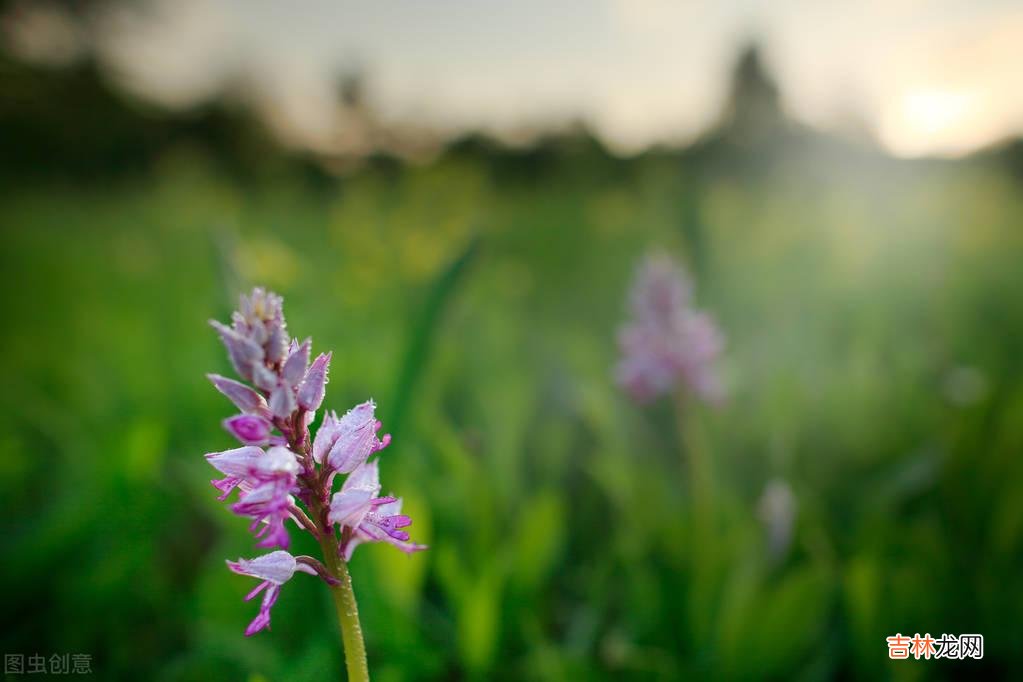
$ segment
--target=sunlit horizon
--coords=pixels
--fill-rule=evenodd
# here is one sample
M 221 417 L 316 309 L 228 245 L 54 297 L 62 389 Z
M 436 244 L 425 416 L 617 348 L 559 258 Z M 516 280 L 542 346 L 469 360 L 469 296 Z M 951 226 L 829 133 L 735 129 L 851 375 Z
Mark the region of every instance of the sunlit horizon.
M 87 50 L 93 52 L 122 89 L 172 109 L 188 108 L 226 92 L 240 93 L 289 144 L 325 152 L 348 151 L 361 144 L 358 122 L 338 107 L 338 82 L 354 72 L 364 77 L 366 103 L 379 125 L 426 131 L 442 138 L 473 130 L 505 137 L 582 122 L 616 153 L 635 153 L 656 144 L 685 144 L 718 122 L 736 55 L 748 44 L 757 44 L 780 91 L 785 111 L 795 120 L 826 132 L 841 132 L 854 122 L 889 153 L 904 157 L 964 155 L 1023 133 L 1023 95 L 1017 66 L 1023 62 L 1023 9 L 1009 2 L 924 2 L 811 3 L 798 0 L 705 4 L 664 0 L 574 1 L 551 7 L 534 0 L 508 6 L 454 0 L 429 6 L 405 0 L 381 6 L 314 0 L 289 5 L 235 0 L 158 0 L 147 10 L 119 4 L 95 17 L 86 36 L 54 4 L 21 4 L 5 34 L 7 47 L 22 58 L 38 61 L 69 61 Z

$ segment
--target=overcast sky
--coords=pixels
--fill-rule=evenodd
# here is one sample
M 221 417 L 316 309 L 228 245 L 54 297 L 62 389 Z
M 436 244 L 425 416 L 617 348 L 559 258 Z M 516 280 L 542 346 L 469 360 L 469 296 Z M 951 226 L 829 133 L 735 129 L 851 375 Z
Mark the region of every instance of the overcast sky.
M 372 106 L 387 120 L 452 129 L 470 127 L 499 131 L 582 118 L 613 146 L 627 152 L 657 141 L 685 141 L 704 129 L 718 112 L 737 49 L 752 36 L 758 39 L 779 82 L 786 107 L 800 120 L 826 128 L 854 118 L 865 123 L 892 152 L 905 155 L 962 153 L 1023 130 L 1023 3 L 1018 0 L 716 0 L 374 0 L 158 0 L 153 11 L 118 13 L 100 22 L 100 53 L 127 87 L 171 106 L 187 106 L 219 91 L 228 82 L 250 84 L 257 100 L 294 141 L 329 148 L 340 124 L 333 104 L 339 72 L 359 69 L 365 74 Z

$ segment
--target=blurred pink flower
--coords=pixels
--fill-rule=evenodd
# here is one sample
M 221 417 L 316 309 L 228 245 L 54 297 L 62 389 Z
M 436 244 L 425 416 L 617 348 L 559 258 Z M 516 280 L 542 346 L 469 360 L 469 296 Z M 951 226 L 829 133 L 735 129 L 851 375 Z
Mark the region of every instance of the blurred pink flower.
M 724 390 L 715 364 L 723 349 L 725 339 L 710 316 L 694 308 L 692 300 L 692 285 L 685 272 L 665 254 L 659 253 L 647 257 L 638 270 L 629 298 L 630 318 L 620 331 L 619 340 L 622 356 L 615 373 L 617 382 L 639 402 L 648 402 L 661 395 L 675 390 L 680 382 L 697 397 L 713 404 L 724 399 Z

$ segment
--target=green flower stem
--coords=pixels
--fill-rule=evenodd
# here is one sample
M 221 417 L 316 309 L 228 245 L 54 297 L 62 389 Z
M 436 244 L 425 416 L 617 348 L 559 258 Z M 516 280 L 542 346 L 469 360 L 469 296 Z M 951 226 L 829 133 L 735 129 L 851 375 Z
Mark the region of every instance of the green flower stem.
M 353 586 L 346 562 L 339 556 L 337 537 L 330 526 L 323 528 L 319 538 L 325 564 L 332 575 L 337 578 L 337 584 L 330 586 L 341 632 L 341 636 L 349 682 L 369 682 L 369 674 L 364 642 Z M 317 517 L 326 518 L 325 510 L 317 510 Z
M 330 588 L 332 593 L 340 626 L 349 682 L 369 682 L 369 674 L 364 642 L 356 601 L 351 579 L 345 561 L 337 559 L 337 576 L 340 582 Z
M 716 484 L 711 454 L 703 427 L 704 414 L 698 402 L 675 395 L 676 421 L 683 460 L 687 471 L 692 511 L 689 561 L 691 572 L 689 615 L 694 640 L 700 649 L 709 650 L 715 640 L 717 629 L 716 620 L 719 607 L 720 581 L 722 566 L 720 558 L 721 545 L 716 534 Z
M 680 392 L 676 392 L 675 400 L 676 416 L 676 424 L 685 459 L 688 466 L 690 493 L 693 505 L 693 522 L 694 530 L 699 540 L 706 542 L 713 533 L 713 522 L 715 498 L 715 478 L 705 436 L 701 428 L 699 405 L 692 401 L 687 402 Z
M 314 525 L 322 552 L 324 562 L 330 574 L 338 581 L 330 587 L 339 623 L 347 672 L 348 682 L 369 682 L 368 664 L 356 600 L 347 564 L 340 556 L 338 540 L 333 524 L 328 521 L 328 500 L 313 500 L 310 505 L 312 519 L 299 517 L 300 523 L 310 522 Z M 294 432 L 302 434 L 301 442 L 291 439 L 290 444 L 294 451 L 303 453 L 308 472 L 313 473 L 311 445 L 307 430 L 297 428 L 299 423 L 303 423 L 304 415 L 300 410 L 295 417 Z M 320 470 L 319 476 L 326 476 L 325 470 Z M 323 488 L 323 478 L 317 484 Z

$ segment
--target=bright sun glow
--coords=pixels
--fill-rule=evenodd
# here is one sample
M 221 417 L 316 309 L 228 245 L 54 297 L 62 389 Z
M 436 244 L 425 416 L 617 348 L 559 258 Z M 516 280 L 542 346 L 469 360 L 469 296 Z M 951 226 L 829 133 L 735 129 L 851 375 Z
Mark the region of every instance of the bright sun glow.
M 975 91 L 932 88 L 920 88 L 906 91 L 901 96 L 895 97 L 883 113 L 880 129 L 881 138 L 890 149 L 899 155 L 912 156 L 934 153 L 957 155 L 992 141 L 997 135 L 990 116 L 985 116 L 988 108 L 983 97 Z
M 974 103 L 975 97 L 969 93 L 934 90 L 932 91 L 917 91 L 906 94 L 901 100 L 902 117 L 922 134 L 936 135 L 953 128 L 966 117 Z

